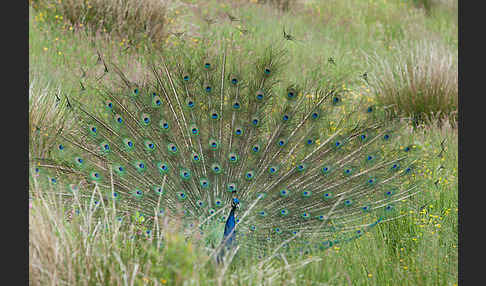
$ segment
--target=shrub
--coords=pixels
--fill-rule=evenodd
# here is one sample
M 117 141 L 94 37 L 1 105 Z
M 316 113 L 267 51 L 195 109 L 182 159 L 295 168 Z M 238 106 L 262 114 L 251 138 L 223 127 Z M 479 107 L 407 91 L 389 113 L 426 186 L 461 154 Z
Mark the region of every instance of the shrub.
M 406 116 L 411 118 L 415 124 L 426 122 L 435 119 L 439 120 L 450 119 L 453 124 L 456 120 L 458 97 L 458 77 L 457 62 L 451 52 L 436 42 L 428 42 L 424 41 L 411 48 L 405 45 L 400 46 L 397 53 L 390 57 L 381 57 L 377 55 L 368 57 L 368 62 L 371 66 L 370 70 L 375 71 L 370 76 L 369 83 L 378 103 L 389 108 L 391 116 Z
M 292 9 L 295 5 L 297 1 L 293 0 L 268 0 L 267 2 L 270 4 L 283 11 L 287 11 L 292 10 Z
M 457 9 L 458 4 L 458 0 L 413 0 L 413 5 L 418 8 L 423 8 L 425 11 L 426 15 L 431 15 L 433 9 L 435 9 L 440 6 L 449 8 L 450 9 Z
M 52 21 L 61 20 L 65 21 L 70 25 L 77 28 L 85 27 L 94 32 L 99 31 L 127 40 L 130 44 L 135 45 L 147 40 L 155 43 L 162 44 L 167 36 L 166 28 L 167 20 L 166 18 L 167 8 L 165 1 L 147 0 L 149 1 L 123 0 L 93 0 L 89 1 L 75 0 L 31 0 L 32 7 L 38 11 L 45 14 L 45 18 Z

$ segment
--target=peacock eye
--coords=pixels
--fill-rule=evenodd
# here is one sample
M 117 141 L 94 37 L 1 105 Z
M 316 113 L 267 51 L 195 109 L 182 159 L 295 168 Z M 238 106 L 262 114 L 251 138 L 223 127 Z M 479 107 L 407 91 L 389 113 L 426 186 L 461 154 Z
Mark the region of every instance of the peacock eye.
M 280 63 L 280 51 L 265 50 L 261 57 L 241 61 L 241 55 L 216 48 L 211 51 L 195 50 L 186 45 L 176 49 L 165 64 L 154 66 L 155 76 L 118 80 L 119 85 L 110 85 L 100 90 L 102 98 L 91 109 L 90 102 L 74 102 L 71 110 L 77 118 L 75 131 L 59 134 L 61 138 L 53 141 L 46 151 L 67 168 L 53 168 L 51 162 L 40 158 L 30 163 L 31 178 L 69 195 L 85 196 L 84 187 L 98 187 L 101 193 L 92 198 L 90 206 L 116 202 L 119 216 L 126 217 L 128 226 L 135 221 L 142 229 L 138 234 L 156 235 L 152 225 L 162 213 L 169 219 L 179 215 L 183 225 L 208 233 L 219 232 L 219 238 L 224 237 L 221 219 L 230 219 L 227 226 L 236 230 L 234 241 L 250 243 L 255 253 L 264 259 L 272 255 L 272 247 L 294 247 L 298 255 L 326 245 L 330 247 L 367 233 L 370 226 L 400 216 L 401 201 L 414 202 L 408 198 L 422 190 L 416 181 L 423 170 L 415 155 L 420 149 L 414 142 L 420 139 L 403 133 L 400 126 L 376 121 L 384 109 L 373 101 L 359 107 L 354 97 L 344 85 L 320 86 L 329 80 L 316 77 L 294 83 Z M 41 126 L 28 126 L 40 136 L 53 136 L 53 131 Z M 72 184 L 73 174 L 79 174 L 78 187 Z M 233 219 L 237 202 L 241 204 Z M 149 223 L 146 229 L 140 222 Z

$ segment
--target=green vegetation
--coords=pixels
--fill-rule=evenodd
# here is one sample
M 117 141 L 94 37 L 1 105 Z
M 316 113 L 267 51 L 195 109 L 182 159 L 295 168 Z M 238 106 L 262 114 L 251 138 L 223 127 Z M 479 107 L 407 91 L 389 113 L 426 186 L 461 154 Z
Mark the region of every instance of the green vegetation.
M 441 120 L 448 119 L 454 124 L 457 119 L 458 93 L 458 75 L 456 58 L 450 51 L 434 42 L 430 43 L 425 41 L 414 46 L 401 45 L 397 54 L 386 57 L 372 57 L 370 61 L 374 69 L 381 72 L 372 74 L 370 81 L 378 102 L 389 107 L 394 115 L 407 116 L 411 118 L 415 124 L 437 119 Z
M 109 212 L 102 215 L 100 221 L 92 219 L 88 211 L 77 216 L 61 199 L 31 177 L 30 194 L 33 200 L 29 215 L 29 277 L 32 285 L 85 285 L 431 285 L 457 285 L 458 254 L 457 249 L 458 171 L 457 130 L 454 126 L 457 107 L 457 3 L 449 1 L 347 0 L 311 1 L 266 1 L 288 3 L 288 8 L 282 9 L 271 3 L 262 4 L 257 1 L 188 1 L 174 2 L 159 9 L 150 9 L 156 0 L 129 10 L 136 1 L 31 1 L 29 31 L 30 91 L 29 95 L 30 153 L 31 158 L 45 156 L 58 129 L 72 124 L 67 114 L 60 112 L 67 103 L 64 94 L 85 102 L 93 102 L 90 85 L 109 76 L 104 74 L 104 64 L 98 60 L 98 51 L 104 60 L 115 63 L 134 77 L 144 76 L 141 66 L 149 52 L 162 47 L 167 50 L 180 48 L 182 44 L 193 52 L 208 46 L 218 50 L 221 35 L 232 38 L 231 46 L 245 57 L 271 43 L 284 44 L 288 51 L 288 64 L 282 75 L 304 85 L 321 84 L 327 81 L 342 84 L 354 100 L 371 102 L 392 107 L 394 114 L 426 122 L 419 128 L 407 128 L 402 135 L 404 143 L 412 137 L 415 145 L 424 152 L 418 175 L 422 192 L 412 200 L 418 208 L 411 209 L 400 219 L 382 224 L 359 239 L 321 252 L 292 257 L 280 256 L 264 264 L 256 258 L 249 259 L 237 253 L 227 270 L 218 266 L 207 256 L 211 254 L 204 242 L 209 238 L 193 236 L 186 241 L 177 223 L 166 225 L 150 237 L 138 234 L 137 224 L 122 228 Z M 295 40 L 284 40 L 284 28 Z M 227 13 L 239 19 L 231 22 Z
M 163 42 L 167 36 L 167 32 L 165 28 L 167 24 L 166 13 L 166 7 L 163 1 L 119 1 L 93 0 L 89 1 L 67 0 L 31 0 L 30 3 L 32 8 L 39 12 L 35 19 L 42 21 L 55 22 L 70 30 L 82 30 L 93 35 L 100 33 L 107 33 L 112 37 L 137 47 L 146 44 L 159 44 Z

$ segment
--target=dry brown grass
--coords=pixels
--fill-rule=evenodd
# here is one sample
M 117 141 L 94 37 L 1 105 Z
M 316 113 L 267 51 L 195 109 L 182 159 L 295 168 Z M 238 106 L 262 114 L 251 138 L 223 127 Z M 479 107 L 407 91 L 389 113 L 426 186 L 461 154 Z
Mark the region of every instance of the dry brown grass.
M 458 103 L 458 73 L 456 57 L 451 51 L 437 42 L 423 41 L 414 46 L 401 45 L 396 53 L 389 57 L 372 56 L 367 59 L 375 72 L 370 78 L 370 84 L 376 96 L 377 101 L 382 105 L 390 107 L 394 116 L 406 116 L 412 118 L 415 123 L 425 122 L 434 119 L 450 119 L 453 123 L 456 119 Z
M 168 23 L 167 16 L 167 1 L 163 0 L 146 0 L 142 1 L 124 0 L 93 0 L 89 1 L 75 0 L 30 0 L 31 4 L 36 10 L 45 12 L 46 18 L 55 21 L 61 16 L 67 23 L 76 28 L 87 28 L 93 32 L 103 32 L 109 34 L 127 42 L 132 45 L 137 45 L 147 40 L 155 44 L 163 44 L 167 36 L 166 27 Z
M 40 158 L 44 158 L 52 147 L 56 139 L 56 136 L 68 122 L 66 120 L 66 106 L 67 102 L 61 92 L 60 88 L 52 89 L 49 85 L 41 87 L 42 84 L 34 80 L 30 83 L 29 90 L 29 147 L 31 159 Z

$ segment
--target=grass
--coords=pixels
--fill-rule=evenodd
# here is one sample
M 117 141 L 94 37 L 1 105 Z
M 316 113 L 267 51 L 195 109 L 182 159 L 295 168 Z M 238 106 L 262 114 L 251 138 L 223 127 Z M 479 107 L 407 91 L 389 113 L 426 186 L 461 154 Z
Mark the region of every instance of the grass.
M 161 221 L 159 231 L 155 232 L 151 239 L 143 235 L 134 240 L 130 238 L 138 232 L 137 224 L 122 225 L 112 217 L 109 209 L 98 208 L 100 215 L 98 221 L 92 215 L 93 209 L 86 208 L 77 215 L 72 212 L 71 205 L 67 205 L 51 190 L 41 189 L 35 180 L 31 189 L 34 200 L 29 214 L 30 280 L 33 285 L 55 284 L 152 285 L 296 285 L 345 285 L 349 284 L 366 285 L 453 285 L 457 279 L 457 134 L 450 127 L 431 127 L 414 133 L 415 143 L 425 150 L 424 165 L 421 171 L 423 193 L 416 203 L 417 208 L 410 210 L 408 215 L 399 220 L 383 224 L 358 240 L 342 245 L 338 245 L 324 252 L 294 257 L 280 256 L 260 266 L 258 258 L 245 258 L 243 253 L 237 254 L 229 268 L 224 272 L 208 258 L 211 253 L 199 237 L 183 238 L 177 224 L 171 225 L 166 221 Z M 444 151 L 441 155 L 440 143 L 444 140 Z
M 370 64 L 376 70 L 380 70 L 379 74 L 373 74 L 370 78 L 370 82 L 377 101 L 384 106 L 389 106 L 395 116 L 411 117 L 414 123 L 422 123 L 435 118 L 441 120 L 450 120 L 454 124 L 457 120 L 458 94 L 458 77 L 457 62 L 447 49 L 435 42 L 429 42 L 425 41 L 416 46 L 401 45 L 397 54 L 387 58 L 378 56 L 370 57 Z
M 155 44 L 160 48 L 168 34 L 166 28 L 168 21 L 166 16 L 167 10 L 167 6 L 166 2 L 153 0 L 147 1 L 108 1 L 94 0 L 90 1 L 66 0 L 59 1 L 45 0 L 31 0 L 31 6 L 39 13 L 35 17 L 39 20 L 44 20 L 62 23 L 69 29 L 81 29 L 93 34 L 101 32 L 110 34 L 113 37 L 129 45 L 137 47 L 149 44 Z
M 62 96 L 59 88 L 52 87 L 47 83 L 40 83 L 32 80 L 29 87 L 29 131 L 30 145 L 29 147 L 31 159 L 36 158 L 41 158 L 46 157 L 56 137 L 55 134 L 59 132 L 66 124 L 64 115 L 65 113 L 65 101 L 61 101 Z
M 411 140 L 424 152 L 418 176 L 423 191 L 413 202 L 415 206 L 402 219 L 382 224 L 358 240 L 318 253 L 296 257 L 278 257 L 264 264 L 256 258 L 246 258 L 240 251 L 226 271 L 207 259 L 211 252 L 201 238 L 192 237 L 187 240 L 181 234 L 179 225 L 161 221 L 159 237 L 130 239 L 141 229 L 137 224 L 120 225 L 109 213 L 100 208 L 100 220 L 94 220 L 87 210 L 79 215 L 71 214 L 72 206 L 52 195 L 53 191 L 31 179 L 32 208 L 29 213 L 29 277 L 32 285 L 92 284 L 115 285 L 393 285 L 457 285 L 457 190 L 457 130 L 446 122 L 440 126 L 433 124 L 403 131 L 404 144 Z M 421 65 L 423 77 L 413 77 L 423 84 L 423 91 L 431 98 L 445 81 L 448 90 L 454 90 L 453 75 L 439 72 L 457 57 L 457 9 L 448 5 L 433 5 L 429 14 L 407 1 L 375 1 L 336 0 L 323 3 L 316 1 L 307 4 L 297 3 L 287 12 L 278 11 L 270 5 L 236 1 L 229 3 L 217 1 L 185 1 L 168 10 L 166 17 L 178 20 L 164 28 L 168 32 L 184 31 L 183 39 L 195 47 L 206 44 L 201 41 L 206 36 L 232 35 L 234 49 L 248 52 L 272 42 L 288 47 L 289 63 L 283 75 L 291 80 L 324 83 L 327 79 L 346 83 L 345 87 L 357 100 L 378 101 L 373 95 L 380 85 L 368 85 L 362 75 L 366 72 L 370 79 L 377 78 L 391 80 L 394 68 L 386 69 L 395 60 L 403 62 L 408 58 L 438 60 L 432 67 Z M 113 37 L 102 32 L 94 34 L 55 18 L 40 17 L 38 10 L 32 9 L 29 24 L 30 100 L 31 156 L 44 156 L 64 118 L 55 108 L 66 104 L 63 95 L 75 96 L 85 102 L 94 101 L 89 91 L 81 92 L 79 84 L 103 76 L 103 64 L 97 61 L 97 51 L 137 75 L 136 62 L 143 63 L 145 59 L 142 49 L 127 49 L 128 34 Z M 166 48 L 177 48 L 181 43 L 174 34 L 164 39 Z M 427 49 L 415 49 L 425 37 L 434 43 Z M 283 28 L 297 39 L 289 42 L 283 39 Z M 405 90 L 411 90 L 405 83 L 413 74 L 403 74 L 402 81 Z M 229 12 L 241 21 L 231 22 L 224 12 Z M 431 108 L 435 105 L 425 101 L 418 107 Z M 369 65 L 367 58 L 374 55 L 377 64 Z M 215 23 L 208 26 L 204 17 L 215 19 Z M 412 46 L 410 50 L 403 50 L 405 42 Z M 36 126 L 44 129 L 37 133 Z M 448 105 L 440 103 L 438 109 Z M 445 99 L 452 98 L 447 92 Z

